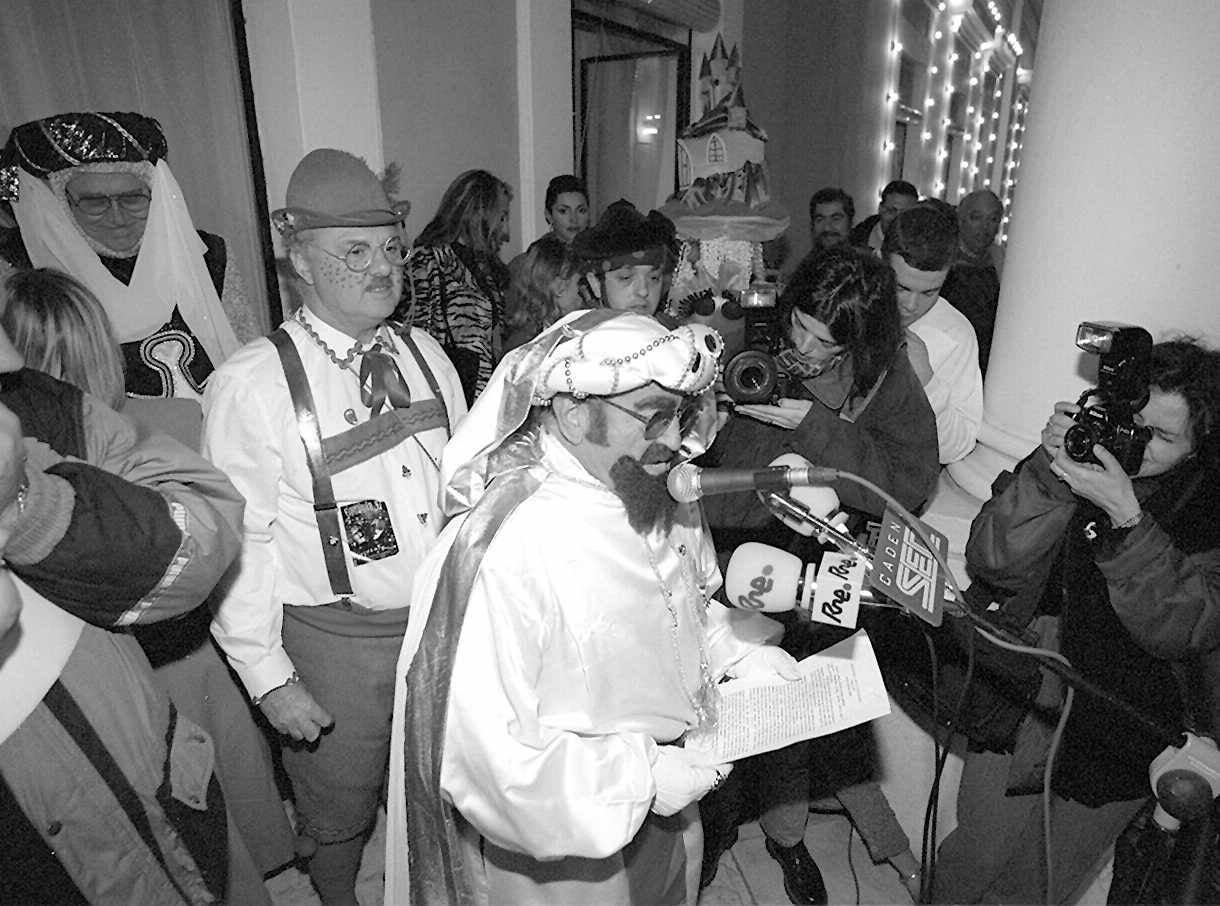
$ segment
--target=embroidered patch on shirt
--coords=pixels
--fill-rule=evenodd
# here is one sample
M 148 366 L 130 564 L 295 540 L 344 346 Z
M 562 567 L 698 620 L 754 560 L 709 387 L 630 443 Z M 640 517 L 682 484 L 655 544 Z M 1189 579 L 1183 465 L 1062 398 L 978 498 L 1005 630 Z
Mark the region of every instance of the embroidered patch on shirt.
M 399 549 L 387 504 L 378 500 L 364 500 L 340 506 L 349 551 L 352 555 L 353 565 L 357 566 L 396 555 Z

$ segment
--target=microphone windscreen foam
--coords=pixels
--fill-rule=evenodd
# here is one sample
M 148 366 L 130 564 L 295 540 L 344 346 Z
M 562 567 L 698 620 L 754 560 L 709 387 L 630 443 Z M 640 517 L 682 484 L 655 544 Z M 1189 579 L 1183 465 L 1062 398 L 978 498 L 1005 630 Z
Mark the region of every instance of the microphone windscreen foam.
M 797 556 L 769 545 L 756 542 L 746 542 L 735 549 L 725 570 L 725 596 L 731 607 L 767 612 L 791 611 L 797 605 L 797 593 L 802 577 L 803 563 Z

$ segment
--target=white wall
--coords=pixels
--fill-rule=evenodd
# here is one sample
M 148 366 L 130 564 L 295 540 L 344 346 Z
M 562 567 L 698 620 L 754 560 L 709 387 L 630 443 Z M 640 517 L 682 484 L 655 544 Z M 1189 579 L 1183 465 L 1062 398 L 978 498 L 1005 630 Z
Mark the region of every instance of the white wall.
M 517 4 L 506 0 L 487 2 L 480 0 L 370 0 L 376 69 L 381 91 L 381 119 L 385 161 L 396 161 L 403 167 L 400 194 L 413 203 L 407 231 L 414 235 L 433 217 L 445 188 L 463 171 L 476 168 L 485 169 L 514 187 L 512 242 L 504 249 L 505 258 L 521 248 L 519 211 L 522 201 L 520 186 L 517 57 Z M 535 2 L 532 11 L 545 4 Z
M 573 94 L 570 76 L 572 69 L 571 10 L 568 0 L 516 0 L 517 52 L 518 142 L 519 156 L 516 211 L 518 215 L 517 244 L 523 246 L 549 230 L 543 214 L 545 188 L 550 179 L 557 175 L 574 172 L 573 147 Z
M 321 146 L 344 149 L 364 158 L 377 173 L 383 166 L 380 106 L 369 0 L 243 0 L 251 71 L 270 210 L 282 207 L 290 174 L 305 153 Z

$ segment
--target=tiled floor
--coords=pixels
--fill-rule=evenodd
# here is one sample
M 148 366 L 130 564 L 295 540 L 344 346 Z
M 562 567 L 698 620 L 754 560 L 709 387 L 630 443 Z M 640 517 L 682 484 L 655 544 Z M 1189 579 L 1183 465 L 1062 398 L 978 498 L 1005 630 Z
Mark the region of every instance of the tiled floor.
M 873 866 L 859 837 L 852 832 L 846 818 L 811 813 L 806 833 L 806 844 L 823 871 L 831 904 L 907 904 L 911 902 L 896 873 L 886 865 Z M 741 827 L 738 842 L 722 859 L 716 878 L 700 897 L 700 906 L 781 906 L 788 903 L 779 867 L 765 851 L 763 834 L 756 822 Z M 384 823 L 383 819 L 366 847 L 357 893 L 361 906 L 381 906 L 384 859 Z M 319 902 L 306 877 L 295 870 L 290 870 L 267 882 L 275 906 L 319 906 Z

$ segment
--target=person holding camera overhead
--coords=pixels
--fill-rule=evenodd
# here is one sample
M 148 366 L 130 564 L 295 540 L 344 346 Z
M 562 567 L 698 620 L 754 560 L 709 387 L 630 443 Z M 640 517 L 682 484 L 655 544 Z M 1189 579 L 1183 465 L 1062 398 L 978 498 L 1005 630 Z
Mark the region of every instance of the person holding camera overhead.
M 737 404 L 702 464 L 730 468 L 759 468 L 783 453 L 796 452 L 816 465 L 840 468 L 869 479 L 914 511 L 922 504 L 935 484 L 939 469 L 935 417 L 904 350 L 893 276 L 887 264 L 844 246 L 810 257 L 797 269 L 774 311 L 773 344 L 777 369 L 784 374 L 774 403 Z M 907 882 L 918 888 L 918 870 L 906 838 L 875 783 L 859 783 L 861 766 L 868 763 L 866 731 L 848 731 L 757 756 L 746 773 L 755 775 L 768 851 L 780 864 L 789 896 L 793 903 L 826 903 L 826 893 L 819 870 L 803 842 L 814 765 L 818 764 L 819 786 L 860 793 L 844 805 L 858 824 L 876 862 L 890 860 Z M 808 540 L 783 526 L 753 492 L 704 498 L 704 511 L 722 561 L 743 541 L 761 541 L 809 557 Z M 710 883 L 721 854 L 736 838 L 730 788 L 705 811 L 704 883 Z M 880 497 L 842 479 L 832 485 L 845 509 L 877 519 L 886 509 Z M 831 643 L 809 630 L 810 624 L 789 619 L 783 646 L 798 658 Z M 726 367 L 726 388 L 732 396 L 739 389 L 733 375 L 742 371 L 731 362 Z
M 1220 725 L 1220 697 L 1214 694 L 1220 670 L 1216 609 L 1220 604 L 1220 525 L 1214 515 L 1220 504 L 1220 354 L 1186 338 L 1156 344 L 1142 329 L 1082 324 L 1080 346 L 1103 352 L 1098 406 L 1058 402 L 1041 433 L 1041 444 L 1011 473 L 1002 474 L 972 526 L 965 557 L 973 588 L 966 596 L 982 605 L 997 602 L 1006 616 L 1029 620 L 1037 612 L 1059 614 L 1060 649 L 1078 671 L 1164 725 L 1213 736 Z M 1054 854 L 1052 902 L 1069 902 L 1104 852 L 1150 796 L 1149 764 L 1166 742 L 1101 699 L 1084 693 L 1076 695 L 1054 768 L 1051 843 Z M 933 896 L 937 903 L 1042 902 L 1045 893 L 1040 798 L 1037 781 L 1026 783 L 1009 752 L 969 752 L 959 792 L 958 826 L 940 846 Z M 1115 858 L 1115 878 L 1123 873 L 1121 853 Z M 1090 331 L 1104 342 L 1090 347 Z

